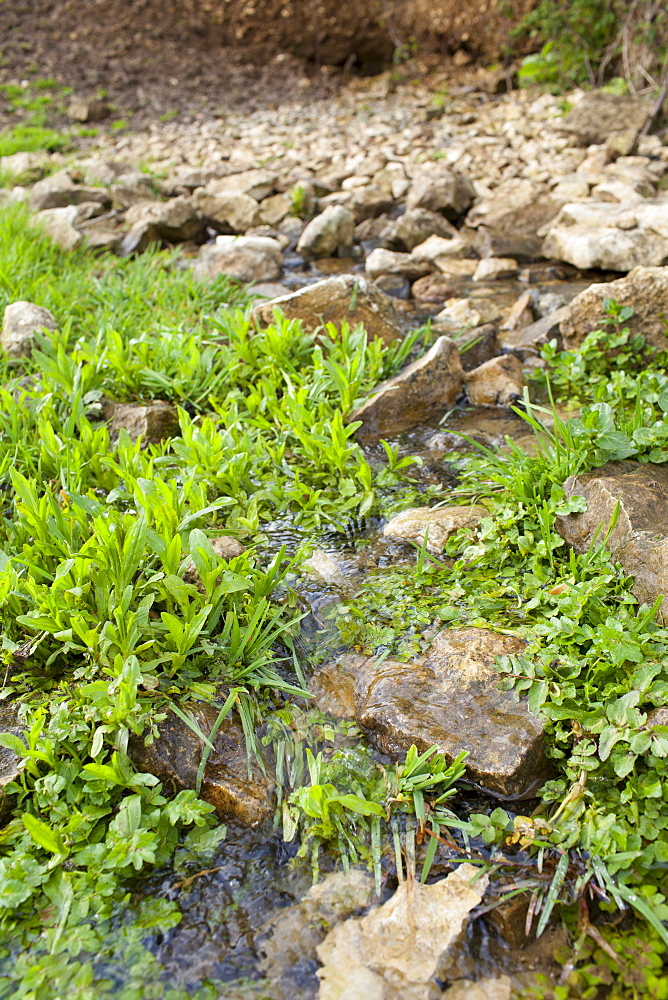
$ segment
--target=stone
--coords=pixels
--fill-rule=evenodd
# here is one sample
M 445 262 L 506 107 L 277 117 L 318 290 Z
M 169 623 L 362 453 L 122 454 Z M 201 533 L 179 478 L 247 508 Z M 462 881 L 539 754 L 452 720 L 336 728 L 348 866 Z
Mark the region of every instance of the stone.
M 459 237 L 458 232 L 442 215 L 424 208 L 414 208 L 408 210 L 392 224 L 389 239 L 401 249 L 411 251 L 417 246 L 423 243 L 432 235 L 451 240 Z
M 652 102 L 632 97 L 607 94 L 597 89 L 585 93 L 575 107 L 564 116 L 559 125 L 559 130 L 574 139 L 577 144 L 584 147 L 606 143 L 610 140 L 611 136 L 630 134 L 630 147 L 632 148 L 652 112 Z M 625 144 L 629 144 L 628 135 Z
M 35 335 L 44 331 L 54 332 L 58 326 L 56 319 L 48 309 L 24 300 L 18 300 L 7 305 L 4 311 L 2 329 L 0 336 L 0 345 L 7 357 L 14 358 L 30 355 L 35 344 Z
M 466 327 L 474 327 L 495 321 L 499 316 L 499 308 L 497 304 L 487 299 L 454 298 L 446 300 L 444 308 L 433 318 L 437 329 L 442 329 L 448 332 L 453 332 Z
M 500 330 L 517 330 L 531 325 L 535 319 L 533 311 L 533 300 L 530 292 L 525 292 L 517 299 L 500 324 Z
M 635 312 L 625 323 L 634 334 L 642 334 L 650 346 L 662 350 L 668 346 L 666 331 L 668 323 L 668 267 L 648 267 L 640 266 L 632 270 L 628 275 L 611 282 L 593 284 L 576 296 L 566 308 L 566 314 L 559 324 L 565 348 L 572 351 L 579 347 L 588 333 L 599 328 L 604 317 L 603 300 L 613 298 L 623 307 L 631 306 Z
M 352 214 L 356 223 L 358 224 L 368 219 L 378 217 L 392 207 L 393 203 L 392 196 L 387 194 L 384 190 L 373 185 L 369 185 L 351 191 L 346 199 L 345 206 Z
M 112 198 L 113 204 L 121 209 L 126 210 L 137 203 L 152 199 L 157 200 L 153 187 L 153 182 L 150 176 L 140 171 L 129 171 L 124 173 L 115 181 L 111 184 L 109 190 Z
M 440 268 L 442 260 L 461 257 L 468 251 L 468 244 L 458 237 L 448 238 L 433 235 L 412 250 L 412 256 L 416 259 L 421 259 L 431 262 Z
M 474 190 L 468 178 L 456 171 L 444 168 L 420 172 L 413 180 L 406 199 L 406 210 L 422 208 L 442 214 L 451 220 L 457 219 L 470 207 L 474 196 Z
M 84 123 L 91 122 L 99 122 L 104 120 L 110 116 L 112 110 L 109 104 L 102 100 L 96 99 L 90 100 L 80 97 L 73 97 L 67 109 L 67 114 L 70 119 Z
M 496 325 L 491 322 L 477 327 L 469 328 L 454 334 L 452 338 L 459 348 L 461 361 L 464 371 L 469 371 L 501 354 L 501 347 L 497 338 Z
M 83 236 L 77 225 L 81 217 L 79 210 L 80 206 L 71 205 L 66 207 L 42 210 L 33 217 L 33 224 L 40 229 L 57 245 L 63 250 L 71 251 L 82 242 Z
M 260 222 L 272 226 L 276 226 L 289 216 L 291 211 L 291 200 L 286 194 L 280 193 L 268 197 L 261 202 L 259 208 L 259 214 Z
M 354 236 L 355 220 L 351 212 L 343 206 L 330 206 L 309 222 L 302 233 L 297 246 L 297 252 L 308 258 L 322 258 L 329 257 L 352 248 Z
M 534 353 L 555 337 L 559 342 L 561 323 L 566 321 L 570 311 L 569 306 L 565 305 L 546 315 L 540 319 L 524 327 L 519 326 L 511 330 L 505 329 L 499 331 L 498 340 L 503 351 L 530 352 Z
M 479 263 L 473 276 L 473 281 L 480 282 L 491 281 L 516 275 L 519 268 L 516 260 L 512 258 L 496 258 L 492 257 L 482 259 Z
M 38 151 L 34 152 L 20 152 L 6 156 L 0 158 L 0 171 L 9 174 L 22 184 L 29 184 L 40 180 L 51 164 L 51 156 L 45 151 Z
M 464 862 L 444 879 L 431 884 L 421 885 L 413 879 L 400 882 L 393 896 L 385 903 L 361 917 L 351 918 L 336 925 L 316 949 L 323 967 L 317 973 L 320 980 L 319 1000 L 434 1000 L 442 993 L 435 980 L 447 953 L 462 934 L 470 911 L 480 903 L 488 882 L 488 875 L 480 876 L 475 866 Z
M 223 274 L 244 283 L 272 281 L 280 277 L 284 259 L 280 243 L 275 239 L 259 236 L 224 236 L 217 236 L 216 242 L 206 244 L 200 247 L 198 257 L 193 267 L 193 275 L 197 280 L 210 281 Z
M 330 586 L 345 587 L 346 581 L 340 564 L 333 556 L 321 549 L 315 549 L 309 558 L 301 562 L 301 569 L 310 576 Z
M 246 550 L 245 546 L 232 536 L 222 535 L 210 540 L 213 551 L 218 558 L 227 561 L 241 556 Z M 194 561 L 191 557 L 186 563 L 183 570 L 182 577 L 185 582 L 195 585 L 204 593 L 204 589 L 201 578 Z
M 75 184 L 67 170 L 63 170 L 46 177 L 35 184 L 31 190 L 28 201 L 30 210 L 36 212 L 48 209 L 80 204 L 84 202 L 98 202 L 105 210 L 111 206 L 111 199 L 109 194 L 104 188 L 90 187 Z
M 223 192 L 216 194 L 210 194 L 205 187 L 199 190 L 195 196 L 197 204 L 202 215 L 208 223 L 218 230 L 230 234 L 242 234 L 251 228 L 260 224 L 261 220 L 260 206 L 254 198 L 241 192 Z
M 375 279 L 374 283 L 381 291 L 390 296 L 398 299 L 407 300 L 411 298 L 411 286 L 408 279 L 399 274 L 394 274 L 384 273 Z
M 658 597 L 668 594 L 668 469 L 665 465 L 641 464 L 631 461 L 608 463 L 590 472 L 569 477 L 563 485 L 566 496 L 583 496 L 587 504 L 587 511 L 556 517 L 556 527 L 561 537 L 578 552 L 587 551 L 597 532 L 599 541 L 605 543 L 614 559 L 621 563 L 627 575 L 634 577 L 632 591 L 640 603 L 652 605 Z M 658 612 L 659 620 L 665 625 L 668 621 L 668 606 L 663 603 Z M 614 529 L 607 539 L 606 533 L 618 503 L 619 511 Z
M 417 257 L 412 254 L 402 253 L 381 248 L 375 248 L 368 256 L 365 263 L 365 272 L 373 279 L 385 274 L 400 275 L 410 280 L 414 280 L 433 271 L 434 266 L 430 261 Z
M 253 168 L 210 180 L 206 186 L 209 194 L 216 195 L 224 193 L 237 192 L 248 195 L 259 202 L 271 195 L 275 192 L 278 176 L 275 172 L 264 168 Z
M 477 260 L 457 259 L 447 256 L 437 256 L 436 263 L 440 272 L 448 278 L 463 278 L 472 277 L 477 268 Z
M 248 777 L 246 745 L 242 726 L 229 716 L 223 722 L 214 741 L 214 749 L 208 758 L 201 788 L 201 797 L 214 806 L 217 815 L 220 819 L 235 820 L 246 825 L 255 826 L 273 814 L 272 794 L 273 789 L 268 778 L 256 767 L 252 778 Z M 166 719 L 158 724 L 158 737 L 147 747 L 141 737 L 132 734 L 128 744 L 128 755 L 138 771 L 152 773 L 162 782 L 164 793 L 175 794 L 184 789 L 194 789 L 204 747 L 202 741 L 182 719 L 169 710 Z M 195 721 L 206 737 L 211 732 L 217 719 L 219 709 L 212 705 L 198 703 L 189 710 Z
M 525 380 L 520 361 L 514 355 L 510 354 L 491 359 L 466 374 L 465 379 L 466 393 L 471 404 L 475 406 L 511 406 L 521 398 Z
M 441 273 L 433 273 L 420 278 L 412 284 L 411 291 L 413 298 L 420 302 L 441 303 L 453 296 L 453 281 Z
M 513 991 L 511 979 L 505 975 L 497 978 L 485 978 L 475 981 L 465 979 L 457 980 L 442 994 L 441 1000 L 511 1000 Z
M 179 432 L 179 423 L 176 408 L 170 403 L 158 399 L 146 405 L 120 403 L 109 400 L 102 400 L 102 417 L 108 422 L 111 440 L 116 441 L 121 431 L 125 431 L 133 441 L 142 440 L 142 446 L 158 443 L 164 439 L 176 436 Z
M 526 179 L 515 178 L 501 183 L 488 196 L 478 199 L 466 218 L 466 225 L 473 228 L 482 226 L 508 234 L 532 235 L 557 215 L 562 203 L 556 200 L 545 185 Z M 505 256 L 500 253 L 493 256 Z
M 150 200 L 140 201 L 129 208 L 124 221 L 131 227 L 120 245 L 120 256 L 127 256 L 135 252 L 143 252 L 151 243 L 162 242 L 174 243 L 197 238 L 203 234 L 205 225 L 195 198 L 188 196 L 180 196 L 164 202 Z
M 378 289 L 365 276 L 341 275 L 325 279 L 267 303 L 258 303 L 253 307 L 252 317 L 264 326 L 274 323 L 274 310 L 278 309 L 289 319 L 299 319 L 305 331 L 311 333 L 332 322 L 337 328 L 346 321 L 351 327 L 362 323 L 370 338 L 380 338 L 386 345 L 403 336 L 396 310 L 391 298 Z
M 637 229 L 626 231 L 611 227 L 576 226 L 556 226 L 550 229 L 543 243 L 541 253 L 548 259 L 565 261 L 582 270 L 596 269 L 614 271 L 626 271 L 643 264 L 660 265 L 668 261 L 668 239 Z
M 6 790 L 10 783 L 19 779 L 24 766 L 22 759 L 17 753 L 4 747 L 0 747 L 0 827 L 4 826 L 10 820 L 16 804 L 16 796 Z M 19 724 L 18 712 L 16 703 L 11 701 L 0 704 L 0 731 L 24 739 L 24 729 Z
M 406 510 L 393 517 L 383 528 L 383 536 L 409 542 L 421 547 L 427 537 L 427 550 L 438 554 L 442 552 L 448 539 L 456 532 L 463 529 L 475 529 L 483 517 L 488 516 L 486 508 L 479 506 L 450 506 L 437 508 L 423 507 Z
M 349 654 L 318 669 L 308 684 L 318 708 L 340 717 L 356 718 L 376 748 L 394 759 L 402 759 L 412 744 L 422 752 L 435 744 L 450 762 L 461 752 L 467 752 L 466 766 L 471 779 L 493 794 L 511 798 L 532 797 L 551 771 L 545 755 L 543 729 L 540 720 L 529 711 L 525 698 L 517 701 L 513 692 L 499 690 L 499 675 L 494 665 L 496 657 L 520 655 L 526 643 L 520 638 L 471 627 L 441 631 L 425 654 L 408 663 Z
M 457 347 L 448 337 L 441 336 L 421 358 L 411 364 L 396 376 L 375 387 L 369 399 L 350 414 L 349 421 L 362 421 L 362 426 L 357 432 L 360 437 L 394 436 L 434 417 L 440 416 L 451 407 L 462 391 L 463 372 Z

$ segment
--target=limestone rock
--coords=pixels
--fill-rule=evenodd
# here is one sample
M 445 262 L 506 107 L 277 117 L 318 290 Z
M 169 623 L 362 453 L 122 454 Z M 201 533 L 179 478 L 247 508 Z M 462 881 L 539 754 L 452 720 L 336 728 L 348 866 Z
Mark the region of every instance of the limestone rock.
M 512 994 L 512 983 L 509 977 L 502 976 L 494 979 L 486 978 L 475 981 L 465 979 L 457 980 L 442 994 L 442 1000 L 511 1000 Z
M 102 404 L 103 418 L 109 422 L 109 430 L 112 441 L 117 438 L 121 430 L 125 430 L 134 442 L 141 437 L 143 446 L 160 442 L 164 439 L 177 435 L 179 431 L 178 415 L 174 406 L 164 401 L 157 400 L 145 405 L 119 403 L 105 399 Z
M 459 237 L 458 232 L 442 215 L 424 208 L 414 208 L 408 210 L 393 223 L 389 237 L 392 243 L 396 243 L 401 248 L 411 251 L 417 246 L 423 243 L 432 235 L 451 240 Z
M 77 206 L 71 205 L 59 208 L 46 209 L 37 213 L 34 217 L 34 223 L 39 228 L 56 244 L 64 250 L 68 251 L 72 250 L 82 242 L 82 234 L 76 225 L 80 217 Z
M 3 317 L 2 331 L 0 335 L 0 344 L 6 356 L 13 358 L 30 355 L 35 342 L 35 334 L 44 331 L 56 331 L 58 323 L 52 313 L 47 309 L 28 301 L 18 300 L 8 305 L 5 309 Z
M 252 316 L 264 326 L 274 322 L 274 309 L 280 309 L 288 319 L 299 319 L 308 333 L 330 322 L 339 328 L 344 321 L 354 326 L 360 323 L 365 327 L 370 338 L 379 337 L 386 345 L 403 335 L 393 301 L 364 277 L 353 275 L 344 275 L 329 278 L 267 303 L 257 303 L 253 309 Z
M 451 256 L 444 256 L 442 255 L 435 258 L 435 262 L 440 272 L 448 278 L 461 278 L 472 277 L 476 270 L 478 262 L 476 260 L 464 259 L 456 259 Z
M 468 244 L 457 236 L 447 238 L 433 235 L 413 249 L 412 256 L 416 259 L 420 259 L 432 262 L 440 269 L 442 260 L 448 261 L 452 258 L 462 257 L 468 250 Z
M 335 926 L 316 950 L 323 967 L 317 972 L 321 983 L 318 1000 L 434 1000 L 442 993 L 435 980 L 444 957 L 463 931 L 470 911 L 480 903 L 488 881 L 487 876 L 478 879 L 476 867 L 465 862 L 439 883 L 421 885 L 413 880 L 401 882 L 389 901 L 360 918 L 352 918 Z
M 627 271 L 639 265 L 660 265 L 668 261 L 668 239 L 639 229 L 624 231 L 613 227 L 555 226 L 547 234 L 541 252 L 545 258 L 564 261 L 584 270 L 593 269 L 616 271 Z
M 383 528 L 383 536 L 391 538 L 411 542 L 421 546 L 427 536 L 427 550 L 434 553 L 441 553 L 448 539 L 456 532 L 462 529 L 474 529 L 488 513 L 485 507 L 478 506 L 450 506 L 439 508 L 422 507 L 406 510 L 393 517 Z
M 137 203 L 157 198 L 154 191 L 152 178 L 141 171 L 125 171 L 111 184 L 109 189 L 114 205 L 125 211 Z
M 533 311 L 533 306 L 532 297 L 530 292 L 525 292 L 515 301 L 500 325 L 500 331 L 521 329 L 531 325 L 535 319 Z
M 365 271 L 372 279 L 387 274 L 399 275 L 410 280 L 414 280 L 429 273 L 433 270 L 434 265 L 427 260 L 418 258 L 411 254 L 402 253 L 376 247 L 368 256 L 365 263 Z
M 301 567 L 308 575 L 325 583 L 330 586 L 345 587 L 347 582 L 343 574 L 340 564 L 333 556 L 321 549 L 315 549 L 310 557 L 302 562 Z
M 290 215 L 291 207 L 291 202 L 289 197 L 285 194 L 280 193 L 269 197 L 265 199 L 261 202 L 259 207 L 260 213 L 260 223 L 272 226 L 278 225 Z
M 559 337 L 561 324 L 566 321 L 571 309 L 566 304 L 527 326 L 508 330 L 499 331 L 499 342 L 503 350 L 507 351 L 536 353 L 541 347 L 552 339 Z
M 468 178 L 456 171 L 443 168 L 434 170 L 421 172 L 414 179 L 409 190 L 406 201 L 407 210 L 424 209 L 442 214 L 451 220 L 459 217 L 468 209 L 472 202 L 474 194 L 473 188 Z
M 350 414 L 349 421 L 363 421 L 363 426 L 357 431 L 360 436 L 381 436 L 398 434 L 445 412 L 462 392 L 463 371 L 456 346 L 448 337 L 440 337 L 424 356 L 411 364 L 396 376 L 377 386 L 369 399 Z
M 482 259 L 479 263 L 473 276 L 473 280 L 477 282 L 482 282 L 496 280 L 500 278 L 512 277 L 518 272 L 518 262 L 512 258 L 497 258 L 491 257 Z
M 666 319 L 668 315 L 668 267 L 650 267 L 640 266 L 632 270 L 627 276 L 608 283 L 595 283 L 576 296 L 566 308 L 565 317 L 561 319 L 560 328 L 565 347 L 570 350 L 578 348 L 587 334 L 598 328 L 605 317 L 603 306 L 604 299 L 613 298 L 623 307 L 630 306 L 635 310 L 633 316 L 625 322 L 633 333 L 643 334 L 648 344 L 659 349 L 666 349 L 668 342 L 666 334 Z
M 467 769 L 472 779 L 493 793 L 524 798 L 535 792 L 551 770 L 544 753 L 543 729 L 540 720 L 530 712 L 524 699 L 517 701 L 513 692 L 499 690 L 499 675 L 494 666 L 496 657 L 521 654 L 525 644 L 522 639 L 472 627 L 442 631 L 425 654 L 408 663 L 349 655 L 322 666 L 308 684 L 318 707 L 339 716 L 356 718 L 376 748 L 398 760 L 414 743 L 422 752 L 435 744 L 450 761 L 463 751 L 468 752 Z
M 259 202 L 273 194 L 278 180 L 278 175 L 274 171 L 264 168 L 253 168 L 246 170 L 209 180 L 207 187 L 208 194 L 215 196 L 220 194 L 233 192 L 247 195 Z
M 497 357 L 502 351 L 497 335 L 495 323 L 488 323 L 477 327 L 468 328 L 455 334 L 452 338 L 459 348 L 462 365 L 465 372 L 471 371 L 485 362 Z
M 259 236 L 237 236 L 218 236 L 215 243 L 206 244 L 200 247 L 198 258 L 193 267 L 193 275 L 197 280 L 210 281 L 219 275 L 224 274 L 241 282 L 255 282 L 272 281 L 280 277 L 283 264 L 283 254 L 280 243 L 275 239 Z
M 411 292 L 414 299 L 421 302 L 440 303 L 453 296 L 453 283 L 451 279 L 439 272 L 427 275 L 415 281 L 411 288 Z
M 457 331 L 465 327 L 474 327 L 493 322 L 499 318 L 499 306 L 491 299 L 454 298 L 446 300 L 444 307 L 434 318 L 436 328 L 449 332 Z
M 513 355 L 503 355 L 490 360 L 465 374 L 466 391 L 470 402 L 475 406 L 491 405 L 510 406 L 521 398 L 525 381 L 520 361 Z
M 202 235 L 204 231 L 204 221 L 196 201 L 193 197 L 181 196 L 163 202 L 148 200 L 140 201 L 129 208 L 124 221 L 131 227 L 121 243 L 120 252 L 121 256 L 127 256 L 135 252 L 143 252 L 150 243 L 165 241 L 171 243 L 194 239 Z
M 209 193 L 205 187 L 196 193 L 196 200 L 200 210 L 205 219 L 217 229 L 230 234 L 240 234 L 261 223 L 260 206 L 256 200 L 248 195 L 241 192 L 222 192 L 215 194 Z
M 51 161 L 50 155 L 45 151 L 38 151 L 34 152 L 20 152 L 6 156 L 0 158 L 0 171 L 5 172 L 13 176 L 22 184 L 29 184 L 40 180 L 49 166 Z
M 111 107 L 105 101 L 97 99 L 89 100 L 79 97 L 73 97 L 67 109 L 67 114 L 70 119 L 84 123 L 102 121 L 109 117 L 111 113 Z
M 604 93 L 599 90 L 594 90 L 586 93 L 576 105 L 561 121 L 559 130 L 572 137 L 580 145 L 584 147 L 605 143 L 613 136 L 623 136 L 626 132 L 630 133 L 630 153 L 653 108 L 651 101 L 625 96 L 620 96 Z M 628 147 L 628 135 L 625 140 Z
M 336 205 L 327 207 L 323 212 L 308 223 L 301 236 L 297 245 L 297 251 L 305 257 L 320 258 L 333 256 L 341 250 L 349 250 L 353 245 L 355 222 L 354 216 L 346 207 Z
M 214 806 L 217 814 L 222 819 L 234 819 L 246 825 L 255 825 L 270 816 L 273 811 L 271 798 L 272 790 L 268 778 L 257 771 L 252 778 L 248 777 L 245 740 L 241 725 L 229 717 L 224 721 L 214 741 L 214 750 L 208 758 L 200 796 Z M 200 739 L 179 717 L 169 712 L 166 719 L 158 724 L 159 736 L 148 748 L 141 737 L 131 735 L 127 753 L 139 771 L 152 773 L 161 781 L 167 794 L 174 794 L 183 789 L 194 789 L 204 747 Z M 191 711 L 197 724 L 205 735 L 210 734 L 219 712 L 214 706 L 197 704 Z
M 663 465 L 641 464 L 630 461 L 609 463 L 588 473 L 570 477 L 564 484 L 565 496 L 582 495 L 587 503 L 587 511 L 558 517 L 556 526 L 560 535 L 578 552 L 587 551 L 598 529 L 601 540 L 604 536 L 619 502 L 618 521 L 606 544 L 615 560 L 620 561 L 627 574 L 634 577 L 633 592 L 639 602 L 652 605 L 658 596 L 668 594 L 668 469 Z M 668 605 L 659 609 L 659 618 L 665 625 L 668 621 Z
M 489 196 L 479 199 L 466 217 L 466 225 L 475 228 L 482 226 L 501 233 L 527 236 L 536 234 L 538 230 L 557 215 L 561 204 L 550 193 L 545 185 L 526 179 L 512 179 L 503 182 L 496 187 Z M 493 256 L 505 256 L 496 252 Z M 516 256 L 513 252 L 507 256 Z
M 65 169 L 47 177 L 35 184 L 31 190 L 29 197 L 29 206 L 31 211 L 38 212 L 42 210 L 80 204 L 84 202 L 97 202 L 105 208 L 111 207 L 111 199 L 108 192 L 101 188 L 84 186 L 75 184 L 70 175 Z

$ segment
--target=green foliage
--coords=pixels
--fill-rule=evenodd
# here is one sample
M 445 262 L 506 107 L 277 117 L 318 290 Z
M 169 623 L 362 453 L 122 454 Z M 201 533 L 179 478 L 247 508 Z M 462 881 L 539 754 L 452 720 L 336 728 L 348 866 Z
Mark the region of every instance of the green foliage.
M 69 148 L 71 144 L 69 136 L 56 130 L 38 125 L 17 125 L 0 133 L 0 156 L 9 156 L 19 152 L 33 152 L 43 150 L 50 152 L 63 151 Z
M 66 150 L 71 144 L 69 136 L 48 126 L 49 115 L 53 111 L 63 110 L 56 102 L 70 93 L 69 88 L 62 87 L 53 80 L 45 79 L 38 79 L 27 85 L 7 84 L 0 86 L 0 94 L 5 100 L 11 113 L 20 119 L 19 123 L 0 132 L 0 156 L 12 155 L 17 152 L 30 152 L 45 150 L 52 152 Z

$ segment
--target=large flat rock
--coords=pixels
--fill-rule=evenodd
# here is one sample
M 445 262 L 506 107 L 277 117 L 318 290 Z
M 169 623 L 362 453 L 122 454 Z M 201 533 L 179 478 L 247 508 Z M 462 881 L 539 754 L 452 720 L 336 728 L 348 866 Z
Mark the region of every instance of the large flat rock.
M 539 719 L 530 712 L 525 700 L 517 700 L 512 692 L 499 690 L 499 675 L 494 665 L 496 657 L 521 653 L 525 644 L 522 639 L 476 628 L 459 628 L 440 632 L 425 655 L 409 663 L 350 655 L 324 666 L 311 680 L 311 689 L 320 708 L 336 715 L 356 717 L 376 747 L 396 758 L 402 757 L 413 743 L 422 751 L 435 744 L 450 761 L 463 751 L 468 752 L 467 767 L 471 779 L 502 797 L 523 797 L 535 792 L 550 771 L 544 752 L 543 729 Z
M 581 495 L 587 500 L 587 511 L 558 517 L 556 526 L 559 533 L 577 552 L 584 552 L 589 548 L 597 532 L 602 542 L 618 503 L 619 511 L 615 526 L 606 543 L 613 557 L 621 563 L 626 573 L 634 577 L 633 593 L 641 603 L 653 604 L 659 595 L 668 595 L 668 466 L 623 461 L 609 463 L 588 473 L 571 477 L 563 484 L 566 496 Z M 668 621 L 668 607 L 665 602 L 658 615 L 662 623 Z

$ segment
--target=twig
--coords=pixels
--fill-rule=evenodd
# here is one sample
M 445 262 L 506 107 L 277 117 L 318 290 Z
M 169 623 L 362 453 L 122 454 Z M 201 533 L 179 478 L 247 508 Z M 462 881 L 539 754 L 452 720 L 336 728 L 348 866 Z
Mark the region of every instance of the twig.
M 225 866 L 220 866 L 215 868 L 202 870 L 171 885 L 167 891 L 169 892 L 192 885 L 192 882 L 200 877 L 210 874 L 216 873 L 223 870 Z

